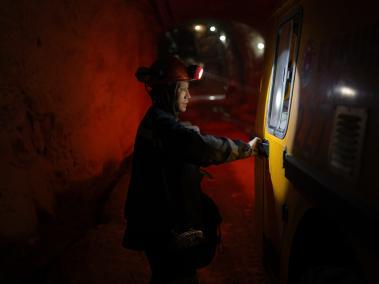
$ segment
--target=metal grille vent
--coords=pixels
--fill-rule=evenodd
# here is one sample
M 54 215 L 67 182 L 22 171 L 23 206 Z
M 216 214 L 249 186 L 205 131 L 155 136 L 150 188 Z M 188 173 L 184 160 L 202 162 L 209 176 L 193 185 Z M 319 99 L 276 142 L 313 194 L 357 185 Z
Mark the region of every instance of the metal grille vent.
M 356 109 L 344 107 L 338 107 L 336 112 L 332 142 L 330 152 L 330 165 L 335 171 L 345 176 L 349 179 L 354 179 L 357 177 L 359 170 L 363 143 L 367 114 L 365 109 Z

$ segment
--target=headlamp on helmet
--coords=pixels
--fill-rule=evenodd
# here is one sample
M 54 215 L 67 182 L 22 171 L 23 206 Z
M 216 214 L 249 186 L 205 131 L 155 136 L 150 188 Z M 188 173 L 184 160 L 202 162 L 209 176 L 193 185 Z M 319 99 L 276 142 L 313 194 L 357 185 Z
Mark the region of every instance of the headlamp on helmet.
M 202 78 L 203 72 L 203 68 L 201 66 L 195 65 L 189 65 L 191 66 L 187 67 L 187 71 L 189 75 L 192 79 L 193 80 L 200 80 Z

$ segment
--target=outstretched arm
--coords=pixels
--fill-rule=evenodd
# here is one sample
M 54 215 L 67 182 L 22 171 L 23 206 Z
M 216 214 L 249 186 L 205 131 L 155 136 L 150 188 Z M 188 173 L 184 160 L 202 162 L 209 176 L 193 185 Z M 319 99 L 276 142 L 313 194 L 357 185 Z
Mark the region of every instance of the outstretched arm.
M 206 166 L 214 164 L 219 164 L 249 157 L 257 153 L 256 148 L 260 139 L 256 138 L 247 143 L 240 140 L 236 140 L 227 138 L 201 134 L 200 131 L 192 126 L 188 127 L 166 117 L 166 121 L 160 121 L 160 132 L 162 139 L 162 144 L 165 154 L 182 159 L 188 162 L 202 166 Z

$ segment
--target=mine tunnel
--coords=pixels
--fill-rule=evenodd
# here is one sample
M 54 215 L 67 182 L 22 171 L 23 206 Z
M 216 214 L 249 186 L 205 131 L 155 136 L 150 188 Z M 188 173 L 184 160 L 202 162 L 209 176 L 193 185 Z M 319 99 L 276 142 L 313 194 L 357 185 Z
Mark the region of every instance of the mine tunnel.
M 142 254 L 130 252 L 120 246 L 125 224 L 122 215 L 130 174 L 130 165 L 137 128 L 151 101 L 144 88 L 133 76 L 139 66 L 150 66 L 160 55 L 175 54 L 204 65 L 206 80 L 189 88 L 193 99 L 187 118 L 204 131 L 216 135 L 224 135 L 248 141 L 252 134 L 264 52 L 256 44 L 263 43 L 266 17 L 277 1 L 260 1 L 232 3 L 225 1 L 85 1 L 35 1 L 25 2 L 3 1 L 1 5 L 1 165 L 1 283 L 109 283 L 147 283 L 149 276 L 148 264 Z M 206 181 L 205 188 L 217 201 L 224 212 L 223 256 L 201 274 L 205 283 L 235 282 L 260 283 L 263 277 L 256 254 L 253 232 L 253 163 L 251 159 L 209 169 L 215 179 Z
M 378 23 L 372 9 L 366 7 L 355 18 L 356 1 L 338 1 L 328 4 L 315 1 L 253 0 L 249 1 L 95 0 L 12 1 L 3 0 L 0 9 L 0 166 L 0 283 L 66 283 L 149 283 L 151 271 L 145 252 L 126 249 L 122 244 L 127 223 L 124 217 L 124 206 L 130 183 L 138 127 L 152 103 L 147 87 L 136 79 L 137 68 L 151 66 L 157 59 L 175 56 L 188 65 L 195 64 L 204 70 L 202 79 L 188 83 L 191 99 L 186 111 L 180 114 L 180 121 L 193 123 L 203 133 L 246 143 L 255 137 L 261 137 L 258 156 L 205 167 L 202 189 L 217 205 L 222 216 L 221 239 L 212 262 L 197 271 L 198 283 L 311 283 L 303 279 L 336 277 L 343 282 L 316 282 L 324 283 L 377 283 L 378 246 L 373 229 L 377 221 L 378 194 L 373 190 L 375 151 L 369 152 L 375 145 L 377 102 L 370 94 L 376 89 L 375 66 L 378 60 Z M 352 148 L 347 134 L 350 130 L 357 137 Z

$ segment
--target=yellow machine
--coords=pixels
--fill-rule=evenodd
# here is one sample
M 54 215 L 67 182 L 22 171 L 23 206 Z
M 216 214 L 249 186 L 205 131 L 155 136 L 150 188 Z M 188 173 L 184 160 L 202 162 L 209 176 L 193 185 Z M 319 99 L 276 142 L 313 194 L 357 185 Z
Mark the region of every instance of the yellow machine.
M 268 45 L 265 69 L 259 101 L 256 129 L 257 134 L 265 139 L 264 145 L 267 157 L 263 155 L 256 159 L 256 211 L 259 241 L 263 244 L 264 262 L 274 283 L 379 283 L 378 269 L 379 265 L 379 183 L 377 176 L 379 153 L 377 146 L 379 126 L 379 82 L 377 69 L 379 65 L 379 18 L 374 1 L 331 1 L 305 0 L 301 1 L 288 1 L 272 15 L 275 27 Z

